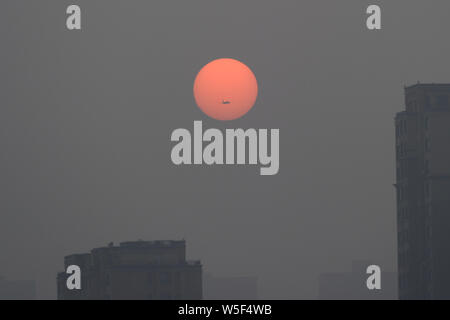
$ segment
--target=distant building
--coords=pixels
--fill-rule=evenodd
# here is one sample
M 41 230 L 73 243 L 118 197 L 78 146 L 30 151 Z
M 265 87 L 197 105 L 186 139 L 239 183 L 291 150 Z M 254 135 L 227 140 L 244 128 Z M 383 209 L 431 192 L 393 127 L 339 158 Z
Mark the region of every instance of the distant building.
M 257 277 L 216 277 L 206 272 L 203 279 L 203 286 L 204 298 L 207 300 L 254 300 L 258 299 Z
M 36 299 L 36 286 L 34 281 L 30 280 L 7 280 L 0 276 L 0 300 L 32 300 Z
M 352 265 L 352 272 L 332 273 L 324 273 L 319 276 L 319 299 L 324 300 L 394 300 L 398 299 L 397 294 L 397 277 L 395 273 L 391 272 L 381 272 L 381 289 L 368 290 L 367 285 L 367 280 L 370 275 L 366 273 L 367 267 L 373 264 L 369 261 L 355 261 Z
M 186 261 L 186 246 L 185 241 L 139 241 L 119 243 L 119 246 L 110 245 L 107 247 L 97 248 L 86 254 L 75 254 L 64 257 L 65 270 L 70 265 L 76 265 L 81 268 L 82 290 L 67 290 L 66 283 L 68 275 L 64 272 L 58 273 L 57 280 L 58 299 L 63 300 L 80 299 L 123 300 L 127 299 L 146 300 L 202 299 L 202 267 L 200 261 Z
M 398 249 L 399 294 L 400 299 L 450 299 L 450 140 L 450 84 L 418 84 L 405 88 L 405 98 L 406 110 L 398 113 L 395 118 L 396 136 L 396 179 L 397 209 Z

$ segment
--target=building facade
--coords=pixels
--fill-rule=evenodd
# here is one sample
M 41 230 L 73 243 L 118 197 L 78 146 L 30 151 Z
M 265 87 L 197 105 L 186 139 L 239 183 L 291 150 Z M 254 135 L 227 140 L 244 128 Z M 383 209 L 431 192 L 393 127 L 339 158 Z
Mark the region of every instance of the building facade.
M 395 116 L 396 140 L 396 176 L 398 251 L 399 299 L 450 299 L 450 138 L 450 84 L 418 84 L 405 88 L 405 99 L 406 109 Z
M 137 300 L 176 300 L 180 299 L 195 300 L 202 299 L 202 267 L 200 261 L 186 261 L 186 246 L 184 241 L 147 241 L 125 242 L 116 247 L 112 244 L 106 247 L 97 248 L 86 254 L 75 254 L 64 257 L 65 270 L 69 265 L 78 265 L 81 270 L 81 290 L 68 290 L 66 284 L 68 276 L 65 272 L 58 273 L 57 279 L 58 299 L 65 300 L 126 300 L 130 299 Z

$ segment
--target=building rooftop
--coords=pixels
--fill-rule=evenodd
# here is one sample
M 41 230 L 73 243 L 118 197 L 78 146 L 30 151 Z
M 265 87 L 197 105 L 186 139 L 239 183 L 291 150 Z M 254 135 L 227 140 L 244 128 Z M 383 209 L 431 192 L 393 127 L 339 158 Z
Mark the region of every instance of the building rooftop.
M 422 83 L 418 82 L 418 83 L 404 87 L 405 90 L 422 89 L 441 89 L 450 90 L 450 83 Z
M 120 242 L 119 245 L 115 245 L 111 241 L 107 246 L 95 248 L 91 250 L 91 252 L 108 249 L 120 250 L 121 249 L 134 249 L 157 248 L 166 248 L 185 247 L 186 245 L 185 240 L 157 240 L 149 241 L 140 240 L 136 241 L 132 241 Z

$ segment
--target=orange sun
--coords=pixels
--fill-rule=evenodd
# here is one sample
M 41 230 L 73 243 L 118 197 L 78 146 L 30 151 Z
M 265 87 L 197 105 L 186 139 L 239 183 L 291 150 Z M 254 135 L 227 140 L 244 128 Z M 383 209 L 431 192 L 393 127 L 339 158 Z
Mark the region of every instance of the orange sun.
M 241 117 L 247 113 L 255 104 L 258 92 L 258 86 L 256 78 L 251 69 L 244 64 L 234 59 L 225 58 L 215 60 L 209 63 L 202 68 L 197 75 L 194 84 L 194 97 L 198 106 L 204 113 L 213 118 L 219 120 L 233 120 Z

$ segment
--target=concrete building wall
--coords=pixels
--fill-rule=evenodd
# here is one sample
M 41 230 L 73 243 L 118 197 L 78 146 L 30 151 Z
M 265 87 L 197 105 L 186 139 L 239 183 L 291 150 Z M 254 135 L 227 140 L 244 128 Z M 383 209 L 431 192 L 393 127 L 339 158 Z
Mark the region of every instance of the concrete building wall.
M 450 85 L 418 84 L 405 89 L 405 97 L 406 111 L 398 113 L 395 120 L 396 130 L 396 151 L 397 173 L 396 178 L 397 206 L 399 292 L 401 299 L 448 299 L 450 295 L 450 276 L 445 272 L 450 266 L 448 247 L 450 240 L 450 187 L 449 183 L 450 173 Z

